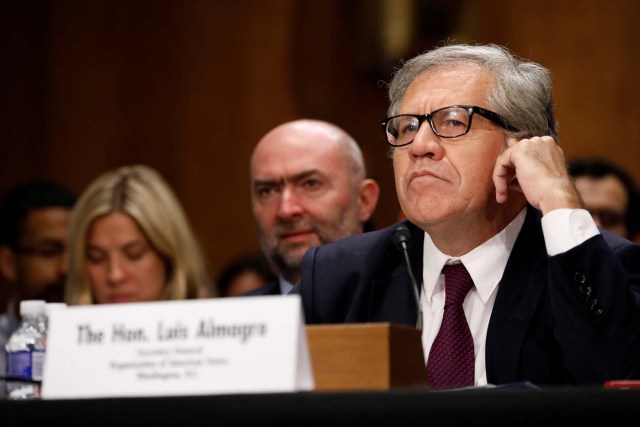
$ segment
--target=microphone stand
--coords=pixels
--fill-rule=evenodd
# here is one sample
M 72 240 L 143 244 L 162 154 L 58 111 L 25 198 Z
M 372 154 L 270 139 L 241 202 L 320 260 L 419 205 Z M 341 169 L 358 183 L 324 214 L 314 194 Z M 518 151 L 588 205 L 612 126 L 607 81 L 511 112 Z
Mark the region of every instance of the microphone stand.
M 403 253 L 405 262 L 409 275 L 417 309 L 417 317 L 416 328 L 421 331 L 423 327 L 423 317 L 422 308 L 420 302 L 419 287 L 414 275 L 410 260 L 408 249 L 411 241 L 410 231 L 405 224 L 401 223 L 393 231 L 392 239 L 398 249 Z

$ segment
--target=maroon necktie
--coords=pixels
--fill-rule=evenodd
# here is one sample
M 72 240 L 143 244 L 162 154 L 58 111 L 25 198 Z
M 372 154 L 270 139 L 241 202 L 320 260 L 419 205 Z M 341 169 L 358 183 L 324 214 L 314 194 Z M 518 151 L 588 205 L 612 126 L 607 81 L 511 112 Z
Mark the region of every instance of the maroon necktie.
M 468 292 L 474 285 L 468 272 L 462 263 L 444 266 L 443 271 L 445 278 L 445 303 L 442 324 L 430 350 L 427 366 L 430 387 L 434 389 L 445 389 L 472 386 L 474 382 L 474 350 L 473 339 L 463 311 L 462 304 Z

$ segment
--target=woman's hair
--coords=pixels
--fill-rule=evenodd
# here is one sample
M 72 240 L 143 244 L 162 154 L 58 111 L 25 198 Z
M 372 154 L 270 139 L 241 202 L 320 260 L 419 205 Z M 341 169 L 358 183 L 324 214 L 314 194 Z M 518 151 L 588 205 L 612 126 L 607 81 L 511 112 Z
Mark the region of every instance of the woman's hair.
M 91 285 L 86 272 L 86 235 L 89 228 L 96 219 L 117 211 L 128 215 L 136 222 L 153 247 L 165 261 L 167 281 L 163 298 L 169 300 L 196 298 L 200 287 L 211 287 L 208 271 L 200 246 L 194 234 L 183 209 L 174 192 L 158 172 L 144 165 L 123 166 L 124 167 L 104 173 L 92 182 L 81 195 L 73 211 L 70 228 L 69 269 L 65 291 L 67 304 L 94 304 Z
M 390 105 L 388 111 L 389 117 L 399 114 L 400 106 L 406 91 L 412 82 L 419 76 L 428 72 L 453 68 L 459 65 L 474 64 L 487 71 L 494 81 L 495 85 L 488 100 L 489 108 L 503 118 L 506 123 L 518 132 L 504 131 L 514 137 L 551 136 L 558 142 L 557 126 L 552 99 L 552 84 L 550 71 L 539 64 L 528 62 L 518 58 L 505 48 L 494 44 L 480 45 L 458 44 L 439 47 L 408 60 L 396 71 L 389 87 Z

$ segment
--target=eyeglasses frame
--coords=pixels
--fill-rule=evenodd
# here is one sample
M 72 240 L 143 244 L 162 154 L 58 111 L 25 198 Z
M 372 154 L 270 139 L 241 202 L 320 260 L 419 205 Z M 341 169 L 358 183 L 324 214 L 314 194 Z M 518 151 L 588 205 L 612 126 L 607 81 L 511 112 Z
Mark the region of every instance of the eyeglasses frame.
M 453 105 L 440 108 L 429 113 L 421 115 L 419 114 L 401 114 L 385 118 L 381 123 L 384 133 L 386 143 L 392 147 L 402 147 L 410 144 L 415 140 L 402 144 L 393 144 L 389 141 L 387 129 L 388 122 L 399 117 L 415 117 L 418 121 L 418 129 L 421 127 L 425 120 L 428 122 L 433 132 L 439 137 L 448 139 L 460 137 L 467 134 L 471 128 L 473 115 L 476 113 L 498 125 L 507 131 L 517 132 L 517 129 L 505 123 L 505 122 L 497 113 L 478 106 L 464 105 Z M 467 111 L 469 118 L 469 123 L 465 132 L 459 135 L 453 136 L 442 136 L 434 127 L 432 118 L 434 113 L 450 108 L 462 108 Z

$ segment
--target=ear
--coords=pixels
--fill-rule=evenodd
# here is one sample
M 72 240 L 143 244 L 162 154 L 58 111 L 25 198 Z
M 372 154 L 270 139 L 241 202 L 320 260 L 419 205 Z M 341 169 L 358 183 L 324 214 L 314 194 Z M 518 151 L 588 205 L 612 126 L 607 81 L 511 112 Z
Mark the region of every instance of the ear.
M 380 192 L 380 188 L 377 182 L 372 179 L 364 179 L 360 185 L 360 220 L 363 224 L 371 217 L 377 205 Z
M 13 283 L 17 280 L 17 262 L 15 254 L 8 246 L 4 245 L 0 245 L 0 275 L 6 280 Z

